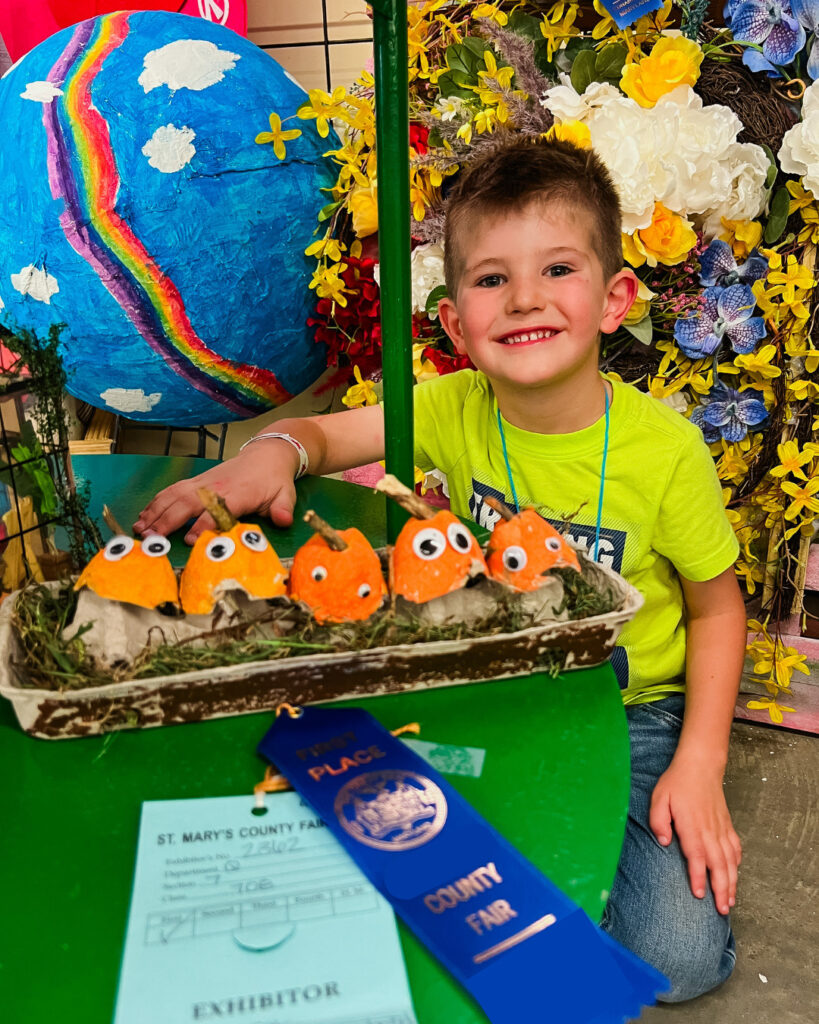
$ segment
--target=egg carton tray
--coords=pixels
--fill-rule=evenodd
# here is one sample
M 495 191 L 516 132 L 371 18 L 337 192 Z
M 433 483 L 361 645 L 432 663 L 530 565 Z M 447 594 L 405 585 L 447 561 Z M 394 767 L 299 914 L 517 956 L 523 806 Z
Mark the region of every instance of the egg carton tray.
M 369 697 L 527 675 L 541 671 L 557 648 L 565 657 L 564 670 L 593 667 L 608 660 L 623 625 L 632 619 L 643 603 L 641 593 L 607 567 L 595 566 L 618 596 L 616 611 L 569 621 L 553 621 L 517 631 L 461 640 L 444 640 L 378 647 L 362 651 L 321 653 L 134 680 L 123 680 L 89 688 L 61 691 L 24 686 L 26 671 L 19 639 L 12 625 L 16 594 L 10 594 L 0 607 L 0 694 L 11 701 L 23 731 L 43 739 L 62 739 L 95 735 L 130 728 L 147 728 L 270 711 L 283 702 L 299 705 Z

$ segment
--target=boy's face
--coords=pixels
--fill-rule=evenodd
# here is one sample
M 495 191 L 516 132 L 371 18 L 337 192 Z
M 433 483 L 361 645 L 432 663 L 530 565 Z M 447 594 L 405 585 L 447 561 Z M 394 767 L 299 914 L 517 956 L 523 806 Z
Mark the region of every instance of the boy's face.
M 598 345 L 600 332 L 614 331 L 629 310 L 637 289 L 635 276 L 627 269 L 607 280 L 593 244 L 591 214 L 562 204 L 532 203 L 519 211 L 494 215 L 462 227 L 459 240 L 463 268 L 455 297 L 442 300 L 439 310 L 443 325 L 459 353 L 466 355 L 494 384 L 526 389 L 561 383 L 571 384 L 598 379 Z

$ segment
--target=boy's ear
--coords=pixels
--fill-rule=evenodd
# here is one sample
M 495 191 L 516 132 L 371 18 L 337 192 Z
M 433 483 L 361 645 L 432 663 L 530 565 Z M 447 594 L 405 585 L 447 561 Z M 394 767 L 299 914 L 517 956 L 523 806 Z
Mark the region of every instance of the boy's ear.
M 466 354 L 466 346 L 461 324 L 461 320 L 454 302 L 451 298 L 446 297 L 438 301 L 438 312 L 441 323 L 457 352 L 462 355 Z
M 608 294 L 600 329 L 604 333 L 613 333 L 620 325 L 628 313 L 637 295 L 639 284 L 637 277 L 632 270 L 626 268 L 614 275 L 609 282 L 608 289 Z

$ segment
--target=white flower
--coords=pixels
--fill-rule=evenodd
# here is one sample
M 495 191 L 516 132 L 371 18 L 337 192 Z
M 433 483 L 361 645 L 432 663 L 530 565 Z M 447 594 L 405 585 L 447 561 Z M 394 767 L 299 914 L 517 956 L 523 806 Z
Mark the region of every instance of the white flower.
M 578 94 L 571 85 L 569 76 L 560 76 L 564 84 L 550 89 L 540 101 L 542 105 L 550 110 L 559 121 L 574 120 L 585 121 L 592 111 L 615 100 L 624 98 L 618 89 L 606 83 L 593 82 L 582 95 Z
M 673 410 L 680 413 L 685 413 L 690 403 L 690 399 L 684 389 L 671 394 L 666 395 L 658 400 Z
M 767 194 L 766 181 L 769 168 L 768 158 L 760 147 L 749 143 L 734 143 L 725 154 L 724 165 L 727 169 L 728 186 L 723 193 L 719 206 L 708 211 L 701 223 L 707 239 L 714 238 L 725 230 L 720 218 L 731 220 L 755 220 L 763 210 Z
M 412 313 L 424 313 L 429 295 L 434 289 L 444 285 L 444 254 L 442 244 L 421 244 L 412 251 L 411 259 Z M 380 263 L 374 266 L 374 277 L 380 288 Z M 429 313 L 430 318 L 437 318 L 437 308 Z
M 462 99 L 456 96 L 448 97 L 441 97 L 439 96 L 434 105 L 434 109 L 439 112 L 442 120 L 447 121 L 451 120 L 458 116 L 462 115 L 466 109 L 466 105 Z
M 412 251 L 411 260 L 412 313 L 425 313 L 428 298 L 434 289 L 444 285 L 444 252 L 441 244 L 421 244 Z M 380 264 L 375 264 L 374 269 L 374 277 L 380 288 Z M 428 315 L 433 319 L 437 318 L 437 309 L 433 309 Z
M 632 233 L 651 224 L 655 201 L 662 202 L 667 208 L 704 226 L 708 236 L 721 232 L 720 216 L 752 220 L 763 210 L 766 198 L 765 181 L 769 164 L 761 147 L 736 142 L 742 123 L 730 109 L 718 104 L 704 106 L 701 98 L 688 86 L 680 86 L 665 96 L 652 108 L 643 108 L 611 86 L 594 82 L 580 97 L 568 83 L 549 90 L 542 102 L 559 120 L 582 120 L 589 128 L 592 145 L 612 174 L 621 202 L 624 232 Z
M 819 82 L 815 82 L 806 90 L 803 100 L 801 122 L 785 133 L 778 157 L 782 171 L 803 177 L 804 187 L 810 190 L 815 196 L 819 198 Z
M 426 244 L 417 246 L 413 251 L 411 257 L 412 293 L 412 302 L 413 312 L 421 313 L 425 311 L 428 298 L 432 291 L 444 284 L 444 252 L 441 244 Z M 437 308 L 429 314 L 433 319 L 437 317 Z

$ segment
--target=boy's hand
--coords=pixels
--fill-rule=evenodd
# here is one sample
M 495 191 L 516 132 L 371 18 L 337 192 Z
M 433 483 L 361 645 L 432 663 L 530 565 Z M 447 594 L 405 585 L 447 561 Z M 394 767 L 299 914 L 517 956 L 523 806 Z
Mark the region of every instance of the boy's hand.
M 202 487 L 207 487 L 222 497 L 230 511 L 238 518 L 247 513 L 268 514 L 275 525 L 285 527 L 292 523 L 296 495 L 293 479 L 298 466 L 298 456 L 292 446 L 279 440 L 264 440 L 256 443 L 237 456 L 194 477 L 178 482 L 159 492 L 140 514 L 133 526 L 135 533 L 156 532 L 167 536 L 195 516 L 199 516 L 184 537 L 186 543 L 192 544 L 204 529 L 215 529 L 215 523 L 204 509 L 196 491 Z
M 649 817 L 650 825 L 659 843 L 665 847 L 671 842 L 672 822 L 687 863 L 691 891 L 697 898 L 704 898 L 706 890 L 706 872 L 710 873 L 711 887 L 718 912 L 726 915 L 735 903 L 738 867 L 741 861 L 742 852 L 740 840 L 733 827 L 722 788 L 722 773 L 702 766 L 688 766 L 673 761 L 659 780 L 653 792 Z

